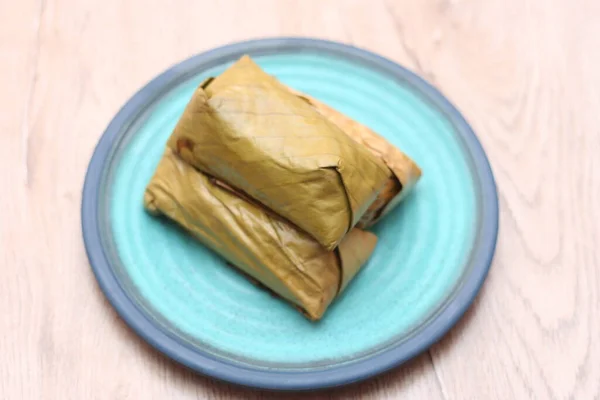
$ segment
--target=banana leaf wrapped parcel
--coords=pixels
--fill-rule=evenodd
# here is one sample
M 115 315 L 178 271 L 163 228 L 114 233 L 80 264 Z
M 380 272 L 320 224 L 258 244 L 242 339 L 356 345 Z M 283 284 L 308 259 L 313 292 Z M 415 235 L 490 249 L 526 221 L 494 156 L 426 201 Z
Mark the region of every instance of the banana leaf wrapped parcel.
M 220 75 L 206 81 L 197 88 L 169 139 L 168 146 L 182 158 L 197 169 L 226 183 L 305 231 L 328 250 L 333 250 L 361 219 L 389 181 L 392 173 L 383 160 L 367 148 L 354 140 L 305 100 L 292 92 L 275 78 L 264 71 L 248 57 L 244 56 Z
M 184 161 L 171 150 L 167 149 L 146 189 L 144 196 L 144 206 L 152 214 L 165 216 L 174 221 L 232 264 L 280 296 L 298 307 L 312 320 L 320 319 L 331 302 L 346 286 L 368 259 L 375 247 L 378 238 L 373 234 L 354 227 L 334 250 L 328 250 L 305 232 L 226 183 L 199 171 Z

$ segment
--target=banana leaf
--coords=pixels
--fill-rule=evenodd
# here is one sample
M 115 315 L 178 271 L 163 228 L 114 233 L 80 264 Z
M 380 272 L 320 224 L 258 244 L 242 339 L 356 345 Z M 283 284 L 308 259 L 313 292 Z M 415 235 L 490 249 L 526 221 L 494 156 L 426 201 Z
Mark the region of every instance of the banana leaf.
M 311 320 L 320 319 L 331 302 L 347 285 L 368 259 L 378 241 L 374 234 L 355 228 L 347 234 L 336 249 L 332 251 L 327 250 L 308 234 L 232 187 L 195 169 L 171 151 L 167 149 L 146 189 L 144 196 L 144 207 L 152 214 L 166 216 L 192 234 L 202 243 L 213 250 L 242 271 L 281 297 L 295 305 Z
M 388 182 L 391 172 L 384 162 L 364 146 L 359 145 L 306 101 L 290 92 L 287 87 L 264 71 L 248 57 L 244 56 L 220 75 L 206 81 L 197 88 L 168 141 L 168 146 L 197 169 L 234 187 L 306 232 L 329 250 L 333 250 L 347 233 L 358 223 Z
M 411 190 L 421 177 L 422 172 L 419 166 L 408 156 L 368 127 L 357 122 L 324 103 L 310 96 L 289 88 L 289 90 L 310 104 L 327 119 L 336 125 L 355 141 L 368 149 L 385 163 L 391 173 L 385 186 L 376 199 L 363 215 L 357 226 L 363 228 L 371 226 L 397 206 L 400 202 Z

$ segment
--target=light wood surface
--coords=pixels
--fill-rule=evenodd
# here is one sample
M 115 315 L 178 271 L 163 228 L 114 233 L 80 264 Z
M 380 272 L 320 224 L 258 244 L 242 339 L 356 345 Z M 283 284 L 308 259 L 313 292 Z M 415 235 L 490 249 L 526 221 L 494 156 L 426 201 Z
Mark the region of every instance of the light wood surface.
M 339 390 L 309 395 L 316 398 L 486 399 L 600 399 L 600 183 L 600 5 L 598 1 L 511 0 L 343 1 L 329 0 L 179 1 L 137 0 L 0 0 L 0 293 L 0 399 L 120 399 L 271 398 L 277 395 L 233 387 L 200 377 L 174 364 L 139 340 L 119 319 L 99 290 L 87 262 L 80 231 L 80 201 L 85 169 L 97 141 L 116 110 L 142 85 L 171 64 L 197 53 L 232 41 L 274 35 L 314 36 L 354 44 L 377 52 L 416 70 L 436 85 L 466 114 L 488 152 L 498 183 L 501 207 L 501 229 L 496 258 L 484 288 L 465 318 L 439 344 L 409 364 L 373 380 Z

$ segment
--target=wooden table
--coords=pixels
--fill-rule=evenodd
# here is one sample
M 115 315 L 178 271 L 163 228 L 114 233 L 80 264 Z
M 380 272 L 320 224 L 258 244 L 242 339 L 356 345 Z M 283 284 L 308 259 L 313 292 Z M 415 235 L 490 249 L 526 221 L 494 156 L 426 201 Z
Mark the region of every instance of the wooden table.
M 116 111 L 140 86 L 176 61 L 227 42 L 273 35 L 315 36 L 353 44 L 378 52 L 417 71 L 437 86 L 462 110 L 477 132 L 488 153 L 497 179 L 501 206 L 501 229 L 496 258 L 488 279 L 473 307 L 445 339 L 408 365 L 364 383 L 339 390 L 319 393 L 315 397 L 431 399 L 600 399 L 600 191 L 600 7 L 598 1 L 506 0 L 368 1 L 304 0 L 203 1 L 115 0 L 0 0 L 0 363 L 0 399 L 116 399 L 269 398 L 276 395 L 219 384 L 185 370 L 147 346 L 123 324 L 98 289 L 84 252 L 80 227 L 80 199 L 85 170 L 97 140 Z

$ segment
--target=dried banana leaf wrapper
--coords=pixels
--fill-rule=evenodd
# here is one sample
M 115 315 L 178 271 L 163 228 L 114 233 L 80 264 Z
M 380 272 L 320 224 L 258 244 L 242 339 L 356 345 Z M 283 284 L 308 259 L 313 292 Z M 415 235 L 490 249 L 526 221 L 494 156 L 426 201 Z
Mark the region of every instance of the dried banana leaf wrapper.
M 371 226 L 399 204 L 402 199 L 407 195 L 420 178 L 422 173 L 418 165 L 409 157 L 385 139 L 369 128 L 355 121 L 324 103 L 310 96 L 289 88 L 290 91 L 306 101 L 331 122 L 335 124 L 354 140 L 368 149 L 386 164 L 391 173 L 384 188 L 362 217 L 357 226 L 362 228 Z
M 224 184 L 196 170 L 168 149 L 161 160 L 145 192 L 144 203 L 146 209 L 156 215 L 162 214 L 174 221 L 232 264 L 280 296 L 299 307 L 309 318 L 315 320 L 320 318 L 336 295 L 344 288 L 370 256 L 378 239 L 371 233 L 356 229 L 350 231 L 335 251 L 328 251 L 306 233 L 269 211 L 254 201 L 249 201 Z
M 355 226 L 386 184 L 390 173 L 384 162 L 363 146 L 359 145 L 306 101 L 291 93 L 288 88 L 266 73 L 246 55 L 235 63 L 222 74 L 197 88 L 168 141 L 168 146 L 194 167 L 235 187 L 302 229 L 329 250 L 334 249 L 350 229 Z

